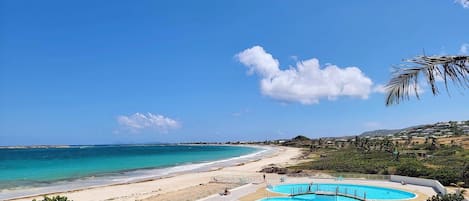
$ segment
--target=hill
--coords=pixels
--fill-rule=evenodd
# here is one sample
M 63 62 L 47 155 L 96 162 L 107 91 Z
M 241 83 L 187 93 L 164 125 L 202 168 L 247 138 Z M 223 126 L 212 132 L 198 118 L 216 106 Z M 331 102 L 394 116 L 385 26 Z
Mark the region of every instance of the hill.
M 377 137 L 382 136 L 393 135 L 400 132 L 401 131 L 406 129 L 381 129 L 377 130 L 369 131 L 364 132 L 357 136 L 362 137 L 368 137 L 366 136 L 373 137 Z

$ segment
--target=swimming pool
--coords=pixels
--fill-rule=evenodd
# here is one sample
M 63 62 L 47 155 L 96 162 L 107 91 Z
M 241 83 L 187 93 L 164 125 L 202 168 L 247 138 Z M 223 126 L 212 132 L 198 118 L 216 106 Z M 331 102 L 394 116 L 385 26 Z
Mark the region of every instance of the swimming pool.
M 292 197 L 281 197 L 265 198 L 260 201 L 307 201 L 311 200 L 318 201 L 358 201 L 358 200 L 351 198 L 341 196 L 337 196 L 337 200 L 335 196 L 331 196 L 321 195 L 309 194 L 311 195 L 304 195 Z
M 289 194 L 300 191 L 303 192 L 310 188 L 312 192 L 318 191 L 329 192 L 334 192 L 338 191 L 339 193 L 351 195 L 356 195 L 363 198 L 366 193 L 366 199 L 375 200 L 405 200 L 414 198 L 417 196 L 413 193 L 389 188 L 362 185 L 346 184 L 315 183 L 309 187 L 309 184 L 305 183 L 303 184 L 286 184 L 274 186 L 271 188 L 269 188 L 270 191 L 283 194 Z M 299 196 L 295 196 L 295 198 L 291 198 L 287 199 L 283 198 L 278 198 L 272 199 L 276 201 L 285 200 L 308 200 L 325 201 L 332 197 L 335 199 L 335 196 L 324 196 L 308 195 L 305 197 Z M 344 197 L 338 196 L 341 198 L 337 200 L 355 200 L 355 199 Z M 272 200 L 271 198 L 266 200 Z

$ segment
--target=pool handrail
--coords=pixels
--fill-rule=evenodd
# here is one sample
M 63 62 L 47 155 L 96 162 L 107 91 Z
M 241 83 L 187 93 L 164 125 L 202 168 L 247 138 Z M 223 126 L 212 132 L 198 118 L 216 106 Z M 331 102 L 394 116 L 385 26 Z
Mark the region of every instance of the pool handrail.
M 298 191 L 295 191 L 295 188 L 291 188 L 290 191 L 290 196 L 295 196 L 312 194 L 321 195 L 340 196 L 347 197 L 355 199 L 362 201 L 366 201 L 366 193 L 365 191 L 362 198 L 358 195 L 356 190 L 354 190 L 354 194 L 348 194 L 348 192 L 347 188 L 344 188 L 346 192 L 341 192 L 339 187 L 337 185 L 335 192 L 326 190 L 321 190 L 319 184 L 315 184 L 316 188 L 314 191 L 313 184 L 311 184 L 307 188 L 303 190 L 302 186 L 301 186 L 296 189 Z

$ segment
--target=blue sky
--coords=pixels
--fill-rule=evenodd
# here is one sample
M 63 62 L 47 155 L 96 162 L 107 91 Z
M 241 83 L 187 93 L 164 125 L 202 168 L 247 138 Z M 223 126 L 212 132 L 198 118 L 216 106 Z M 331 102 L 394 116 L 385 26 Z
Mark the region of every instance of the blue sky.
M 469 26 L 462 26 L 469 21 L 469 7 L 450 0 L 348 1 L 85 1 L 38 1 L 6 0 L 0 3 L 0 145 L 55 144 L 89 144 L 247 140 L 287 138 L 301 134 L 312 137 L 349 135 L 380 128 L 400 128 L 413 125 L 440 121 L 469 119 L 468 94 L 459 88 L 451 87 L 451 96 L 444 94 L 434 97 L 422 86 L 424 92 L 420 101 L 414 99 L 392 107 L 385 107 L 383 94 L 379 92 L 379 86 L 388 82 L 391 66 L 400 64 L 402 59 L 421 54 L 466 54 L 469 41 Z M 298 64 L 307 70 L 300 72 Z M 349 92 L 336 90 L 350 88 Z

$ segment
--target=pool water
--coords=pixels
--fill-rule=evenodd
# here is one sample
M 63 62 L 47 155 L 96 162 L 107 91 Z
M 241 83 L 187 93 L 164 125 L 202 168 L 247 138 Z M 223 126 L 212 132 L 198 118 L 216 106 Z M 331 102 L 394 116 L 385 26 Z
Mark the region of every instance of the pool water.
M 351 195 L 356 195 L 363 198 L 366 192 L 366 199 L 377 200 L 404 200 L 414 198 L 416 195 L 412 193 L 400 190 L 388 188 L 379 187 L 362 185 L 346 184 L 334 184 L 320 183 L 316 183 L 311 186 L 311 191 L 319 191 L 336 192 L 337 189 L 341 193 L 345 193 Z M 290 184 L 278 185 L 271 188 L 268 190 L 278 193 L 285 194 L 289 194 L 293 191 L 297 192 L 300 191 L 304 192 L 309 188 L 309 184 Z M 305 198 L 300 196 L 296 196 L 292 199 L 287 199 L 283 198 L 278 200 L 307 200 L 326 201 L 330 198 L 335 199 L 335 196 L 319 196 L 309 195 Z M 344 197 L 339 200 L 355 200 L 353 199 Z
M 263 201 L 307 201 L 311 200 L 318 201 L 358 201 L 358 200 L 351 198 L 340 196 L 335 196 L 319 195 L 312 194 L 308 195 L 304 195 L 292 197 L 279 197 L 267 198 L 260 200 Z

